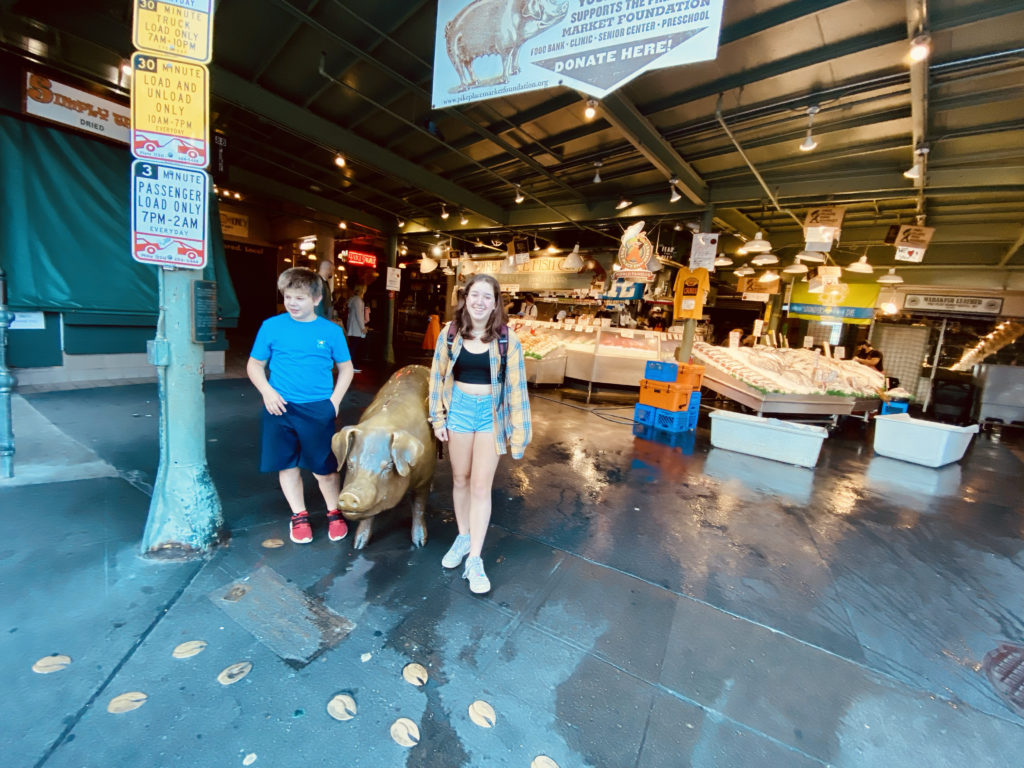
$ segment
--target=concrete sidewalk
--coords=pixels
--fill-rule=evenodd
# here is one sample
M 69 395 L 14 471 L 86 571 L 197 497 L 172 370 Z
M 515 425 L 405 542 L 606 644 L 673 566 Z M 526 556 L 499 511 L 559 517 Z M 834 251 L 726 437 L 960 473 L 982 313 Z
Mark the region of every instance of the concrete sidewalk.
M 1001 702 L 977 668 L 986 650 L 1024 638 L 1020 508 L 1006 491 L 1020 486 L 1019 442 L 979 437 L 954 477 L 880 462 L 859 426 L 830 439 L 814 472 L 709 448 L 703 426 L 690 443 L 674 449 L 632 438 L 625 408 L 590 409 L 547 391 L 533 396 L 535 440 L 524 462 L 503 461 L 496 481 L 494 523 L 484 554 L 494 591 L 479 598 L 438 562 L 454 534 L 447 462 L 440 465 L 428 516 L 429 544 L 411 547 L 407 504 L 382 518 L 364 551 L 327 540 L 321 518 L 313 545 L 291 545 L 275 479 L 256 473 L 259 398 L 245 381 L 207 382 L 208 456 L 232 538 L 203 561 L 149 562 L 137 554 L 157 464 L 156 385 L 33 394 L 16 401 L 16 479 L 0 482 L 0 504 L 12 523 L 0 554 L 0 586 L 9 597 L 0 609 L 0 670 L 9 684 L 0 709 L 5 765 L 59 767 L 145 764 L 160 766 L 547 766 L 633 767 L 677 766 L 1015 766 L 1024 750 L 1024 723 Z M 352 423 L 373 394 L 357 385 L 344 402 L 342 421 Z M 34 662 L 52 653 L 70 656 L 69 665 L 48 675 L 32 672 Z M 392 725 L 404 717 L 419 731 L 414 747 L 392 739 Z M 138 709 L 109 713 L 111 699 L 134 691 L 147 697 Z M 335 721 L 326 706 L 337 695 L 351 696 L 355 716 Z M 227 686 L 217 680 L 223 670 L 246 661 L 252 670 Z M 402 676 L 410 662 L 424 666 L 427 682 L 415 686 Z M 206 644 L 197 655 L 176 659 L 171 652 L 189 640 Z

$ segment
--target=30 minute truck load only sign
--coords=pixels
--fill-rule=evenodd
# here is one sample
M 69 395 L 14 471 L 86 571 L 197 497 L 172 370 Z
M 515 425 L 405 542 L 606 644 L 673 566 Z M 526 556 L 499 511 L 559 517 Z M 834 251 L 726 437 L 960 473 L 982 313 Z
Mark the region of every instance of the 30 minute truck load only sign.
M 207 193 L 209 181 L 207 172 L 137 160 L 132 163 L 132 254 L 134 259 L 140 262 L 192 268 L 204 268 L 207 262 Z
M 138 50 L 160 54 L 164 53 L 180 58 L 205 63 L 211 60 L 212 20 L 212 0 L 136 0 L 133 27 L 133 42 Z

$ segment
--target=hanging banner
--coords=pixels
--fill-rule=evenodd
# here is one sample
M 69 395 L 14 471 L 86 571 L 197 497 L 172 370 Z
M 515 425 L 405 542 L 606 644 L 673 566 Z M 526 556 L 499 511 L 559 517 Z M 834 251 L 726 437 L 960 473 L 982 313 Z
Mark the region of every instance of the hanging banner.
M 724 0 L 504 0 L 438 0 L 432 102 L 435 109 L 555 86 L 566 86 L 600 99 L 648 70 L 715 59 Z
M 654 274 L 646 268 L 654 252 L 653 245 L 643 231 L 644 221 L 639 221 L 627 228 L 620 239 L 620 245 L 617 255 L 617 259 L 620 269 L 616 272 L 615 277 L 620 279 L 646 283 L 654 280 Z
M 129 143 L 130 113 L 128 107 L 116 102 L 53 80 L 26 70 L 24 86 L 23 113 L 120 142 Z
M 146 161 L 134 160 L 131 171 L 132 257 L 138 262 L 202 269 L 207 263 L 207 194 L 209 178 L 205 171 L 162 165 Z
M 133 75 L 131 93 L 132 114 L 131 145 L 133 155 L 139 159 L 176 163 L 191 167 L 204 168 L 208 161 L 208 133 L 209 95 L 207 70 L 205 66 L 135 52 L 132 58 Z
M 169 55 L 202 63 L 209 63 L 211 59 L 212 25 L 213 17 L 212 0 L 136 0 L 133 23 L 133 44 L 137 50 Z
M 841 228 L 846 208 L 842 206 L 829 206 L 808 209 L 804 223 L 804 228 L 813 227 L 829 227 L 837 230 Z

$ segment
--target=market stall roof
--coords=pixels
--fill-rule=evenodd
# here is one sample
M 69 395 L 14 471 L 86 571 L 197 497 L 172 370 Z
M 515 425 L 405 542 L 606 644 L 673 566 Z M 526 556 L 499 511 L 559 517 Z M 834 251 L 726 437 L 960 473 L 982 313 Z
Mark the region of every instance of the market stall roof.
M 836 262 L 853 261 L 866 250 L 875 266 L 899 265 L 883 241 L 890 224 L 924 223 L 937 229 L 925 260 L 929 267 L 1024 268 L 1024 8 L 1018 0 L 742 0 L 726 0 L 716 60 L 647 72 L 601 101 L 594 119 L 583 117 L 588 96 L 562 86 L 435 111 L 430 98 L 437 0 L 221 0 L 217 4 L 211 84 L 214 125 L 229 137 L 232 183 L 253 202 L 287 200 L 324 218 L 360 223 L 362 236 L 382 239 L 402 220 L 406 237 L 442 231 L 474 241 L 484 229 L 537 232 L 564 247 L 612 245 L 624 225 L 637 221 L 694 224 L 713 203 L 716 228 L 748 237 L 763 229 L 784 257 L 800 250 L 802 220 L 808 208 L 824 205 L 848 206 Z M 80 0 L 75 3 L 3 0 L 0 42 L 7 51 L 125 90 L 119 64 L 131 54 L 131 3 L 120 0 Z M 924 29 L 931 37 L 931 56 L 919 65 L 909 62 L 909 42 Z M 808 128 L 808 107 L 814 107 L 814 151 L 799 151 Z M 918 159 L 925 161 L 917 181 L 903 175 Z M 669 202 L 671 177 L 679 178 L 680 201 Z M 743 241 L 725 237 L 724 250 L 733 250 Z M 348 160 L 343 169 L 333 163 L 337 152 Z M 514 203 L 517 184 L 527 199 Z M 617 210 L 621 197 L 633 204 Z M 601 183 L 593 183 L 598 161 Z

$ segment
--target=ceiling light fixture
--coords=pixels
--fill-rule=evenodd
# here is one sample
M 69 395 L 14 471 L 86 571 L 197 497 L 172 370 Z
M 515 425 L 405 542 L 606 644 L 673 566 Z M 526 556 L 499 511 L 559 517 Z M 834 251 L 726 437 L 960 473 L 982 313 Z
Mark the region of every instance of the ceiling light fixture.
M 820 263 L 824 263 L 826 259 L 826 253 L 819 251 L 801 250 L 796 257 L 803 262 Z
M 446 208 L 444 204 L 442 204 L 441 207 L 441 213 L 440 215 L 443 220 L 447 220 L 448 219 L 450 214 L 449 213 Z
M 586 107 L 584 111 L 585 118 L 589 120 L 593 119 L 596 115 L 598 103 L 596 99 L 588 99 L 586 103 Z
M 895 273 L 895 268 L 890 268 L 888 273 L 881 275 L 877 280 L 878 283 L 885 284 L 900 284 L 904 282 L 903 277 Z
M 404 227 L 406 222 L 402 219 L 398 219 L 397 221 L 397 225 L 400 229 Z
M 593 179 L 593 183 L 596 184 L 601 183 L 602 179 L 601 179 L 599 170 L 602 166 L 602 161 L 595 161 L 593 164 L 595 168 L 595 173 Z
M 548 254 L 554 254 L 559 252 L 558 248 L 552 241 L 546 249 Z
M 464 226 L 468 224 L 469 221 L 467 216 L 465 212 L 462 212 L 460 216 L 460 225 Z
M 674 203 L 680 200 L 682 196 L 675 185 L 679 184 L 679 179 L 675 177 L 669 180 L 671 192 L 670 202 Z
M 682 223 L 677 222 L 673 227 L 674 231 L 682 231 L 683 227 Z
M 766 253 L 771 251 L 771 244 L 768 240 L 764 239 L 762 232 L 758 231 L 754 238 L 744 243 L 736 252 L 743 254 L 752 253 Z
M 758 280 L 759 283 L 767 283 L 774 282 L 779 280 L 779 275 L 772 270 L 768 270 L 759 277 Z
M 778 258 L 776 254 L 770 252 L 759 254 L 752 259 L 751 260 L 751 264 L 758 266 L 764 266 L 778 263 Z
M 347 228 L 347 223 L 344 221 L 339 221 L 338 225 L 339 229 L 346 230 Z
M 583 266 L 583 261 L 579 252 L 579 245 L 577 242 L 569 255 L 562 260 L 559 265 L 559 270 L 578 272 Z
M 734 271 L 734 275 L 741 277 L 749 276 L 754 274 L 755 270 L 748 266 L 742 266 Z
M 515 204 L 519 204 L 523 202 L 525 198 L 523 194 L 519 185 L 516 185 L 516 189 Z
M 784 268 L 782 272 L 786 274 L 804 274 L 808 272 L 808 267 L 802 263 L 801 259 L 798 255 L 794 261 L 794 263 Z
M 628 207 L 632 205 L 632 201 L 622 197 L 615 206 L 617 210 L 623 210 Z
M 911 179 L 916 179 L 921 178 L 924 171 L 924 166 L 927 154 L 929 153 L 929 147 L 923 145 L 915 148 L 915 160 L 913 165 L 903 173 L 904 177 Z
M 818 112 L 820 108 L 816 105 L 812 105 L 807 108 L 808 122 L 805 139 L 799 146 L 799 149 L 806 152 L 815 149 L 818 145 L 812 134 L 814 117 Z
M 341 154 L 337 154 L 334 159 L 334 164 L 340 168 L 344 168 L 346 165 L 346 160 Z
M 734 263 L 732 259 L 725 255 L 720 255 L 715 259 L 714 264 L 715 268 L 721 267 L 725 267 L 732 266 Z
M 909 56 L 912 62 L 919 62 L 923 61 L 929 57 L 931 40 L 928 34 L 923 32 L 916 35 L 911 41 Z
M 865 274 L 872 274 L 874 270 L 873 266 L 867 262 L 867 255 L 865 254 L 856 261 L 847 266 L 845 269 L 850 272 Z
M 434 271 L 438 268 L 438 262 L 424 255 L 419 262 L 419 269 L 422 274 L 427 274 Z

